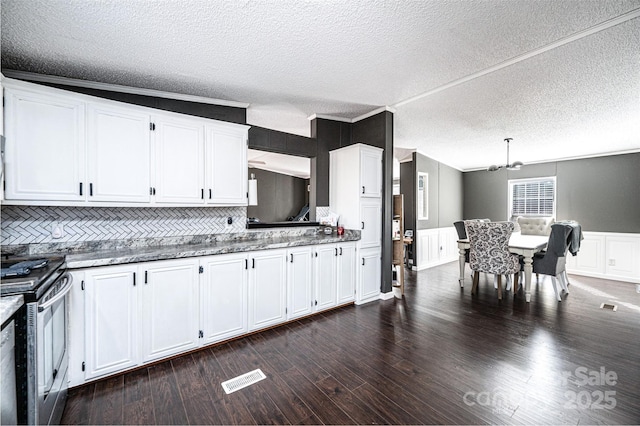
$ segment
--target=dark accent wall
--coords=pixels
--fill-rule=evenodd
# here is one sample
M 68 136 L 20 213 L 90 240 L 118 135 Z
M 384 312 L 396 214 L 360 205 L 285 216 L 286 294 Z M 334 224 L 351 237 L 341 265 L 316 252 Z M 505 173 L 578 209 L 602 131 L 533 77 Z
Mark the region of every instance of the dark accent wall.
M 297 215 L 302 207 L 308 203 L 307 180 L 287 175 L 254 168 L 249 168 L 249 176 L 252 172 L 257 179 L 258 193 L 258 206 L 247 206 L 247 217 L 256 217 L 262 222 L 277 222 L 286 221 L 289 217 Z
M 299 156 L 311 158 L 316 156 L 317 145 L 315 139 L 264 128 L 256 126 L 252 126 L 249 130 L 248 139 L 248 147 L 254 149 L 262 150 L 279 153 Z
M 416 230 L 440 228 L 452 226 L 455 221 L 462 219 L 463 215 L 463 207 L 464 193 L 462 172 L 423 155 L 419 153 L 413 153 L 412 160 L 400 164 L 400 190 L 404 197 L 405 213 L 405 229 L 412 229 L 415 237 Z M 418 172 L 428 173 L 428 201 L 429 207 L 427 220 L 418 220 L 416 201 Z M 414 255 L 413 244 L 409 248 L 409 258 L 413 259 L 414 266 L 418 266 Z
M 229 122 L 241 124 L 246 124 L 246 109 L 238 107 L 225 106 L 179 100 L 157 97 L 125 93 L 64 85 L 38 82 L 40 84 L 65 90 L 136 105 L 154 108 L 162 110 Z
M 640 232 L 640 152 L 610 156 L 553 162 L 541 164 L 526 165 L 519 171 L 500 170 L 496 172 L 478 171 L 464 173 L 464 219 L 486 217 L 492 220 L 507 220 L 508 211 L 508 180 L 522 178 L 556 176 L 556 219 L 573 219 L 581 223 L 585 231 L 635 233 Z

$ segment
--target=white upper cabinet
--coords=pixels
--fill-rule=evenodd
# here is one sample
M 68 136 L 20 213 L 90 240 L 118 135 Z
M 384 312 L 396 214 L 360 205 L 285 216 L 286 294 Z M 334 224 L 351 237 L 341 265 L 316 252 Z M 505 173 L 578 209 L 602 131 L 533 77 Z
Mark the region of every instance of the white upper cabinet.
M 155 191 L 155 201 L 160 203 L 199 204 L 204 204 L 204 126 L 199 121 L 183 120 L 163 116 L 153 118 L 155 159 L 155 181 L 153 187 Z
M 249 126 L 174 113 L 108 100 L 15 80 L 5 79 L 6 146 L 6 204 L 57 205 L 149 205 L 186 206 L 205 205 L 228 206 L 247 205 L 247 143 Z
M 84 153 L 85 107 L 84 103 L 70 97 L 57 96 L 6 87 L 5 91 L 6 177 L 6 191 L 5 196 L 7 200 L 46 200 L 79 201 L 85 198 L 83 185 L 84 177 Z
M 206 129 L 206 192 L 205 196 L 208 204 L 225 205 L 247 205 L 247 145 L 248 129 L 222 125 L 209 125 Z
M 364 197 L 369 197 L 378 198 L 382 197 L 382 151 L 374 148 L 363 147 L 360 151 L 360 168 L 361 196 Z
M 88 105 L 87 148 L 88 200 L 96 201 L 150 202 L 150 155 L 149 114 L 97 103 Z

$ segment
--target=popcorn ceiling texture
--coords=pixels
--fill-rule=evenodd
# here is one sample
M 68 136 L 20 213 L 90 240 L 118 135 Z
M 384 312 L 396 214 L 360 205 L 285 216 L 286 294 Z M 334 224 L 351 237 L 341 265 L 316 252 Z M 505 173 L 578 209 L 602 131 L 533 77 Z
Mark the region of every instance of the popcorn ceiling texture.
M 136 239 L 234 233 L 244 232 L 246 223 L 246 207 L 146 208 L 37 207 L 3 206 L 1 212 L 2 216 L 1 229 L 2 237 L 1 246 L 14 245 L 52 243 L 68 243 L 111 240 Z M 52 238 L 52 227 L 55 223 L 63 225 L 64 237 L 57 239 Z M 227 217 L 232 217 L 233 225 L 227 225 Z
M 640 81 L 640 20 L 638 16 L 497 70 L 493 67 L 618 17 L 640 11 L 640 0 L 595 0 L 591 1 L 523 0 L 413 1 L 389 0 L 301 1 L 286 0 L 246 1 L 231 0 L 197 1 L 105 0 L 99 1 L 2 0 L 2 68 L 250 103 L 247 113 L 248 124 L 309 136 L 308 116 L 316 113 L 352 119 L 386 105 L 395 107 L 394 144 L 398 147 L 416 150 L 448 165 L 462 169 L 481 168 L 505 160 L 504 137 L 513 137 L 512 158 L 528 162 L 639 149 Z M 447 84 L 471 76 L 468 81 L 448 88 Z M 401 102 L 427 94 L 406 104 Z

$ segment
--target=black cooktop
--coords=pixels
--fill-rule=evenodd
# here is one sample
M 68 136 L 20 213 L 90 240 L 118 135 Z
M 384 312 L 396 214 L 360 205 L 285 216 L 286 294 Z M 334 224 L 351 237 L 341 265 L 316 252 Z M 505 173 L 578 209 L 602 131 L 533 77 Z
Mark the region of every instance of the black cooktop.
M 2 296 L 16 294 L 21 294 L 41 292 L 39 287 L 53 276 L 57 276 L 64 271 L 64 267 L 65 260 L 64 256 L 32 256 L 28 257 L 3 257 L 1 261 L 1 268 L 2 274 L 0 284 L 0 292 Z

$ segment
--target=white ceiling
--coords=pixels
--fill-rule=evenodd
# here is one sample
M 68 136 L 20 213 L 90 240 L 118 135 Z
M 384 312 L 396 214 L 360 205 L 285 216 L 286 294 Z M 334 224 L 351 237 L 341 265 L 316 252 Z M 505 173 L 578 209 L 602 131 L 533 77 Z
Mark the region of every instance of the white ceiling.
M 434 0 L 413 1 L 407 0 L 271 0 L 257 1 L 225 0 L 1 0 L 2 68 L 242 102 L 251 103 L 246 113 L 249 124 L 310 136 L 308 117 L 315 114 L 354 119 L 385 105 L 395 110 L 394 141 L 396 147 L 415 150 L 456 168 L 470 170 L 507 162 L 504 138 L 511 137 L 511 159 L 531 163 L 556 159 L 640 150 L 640 0 L 476 0 L 456 1 Z

